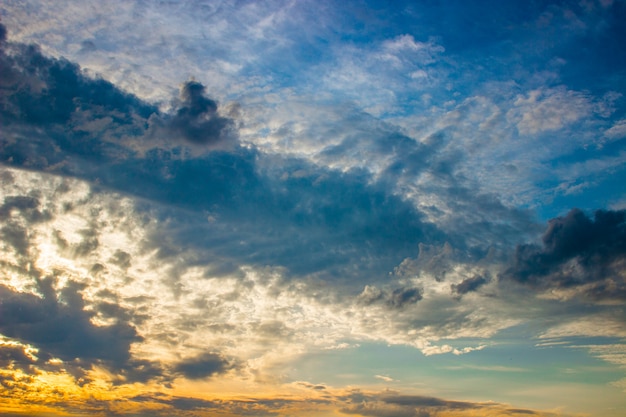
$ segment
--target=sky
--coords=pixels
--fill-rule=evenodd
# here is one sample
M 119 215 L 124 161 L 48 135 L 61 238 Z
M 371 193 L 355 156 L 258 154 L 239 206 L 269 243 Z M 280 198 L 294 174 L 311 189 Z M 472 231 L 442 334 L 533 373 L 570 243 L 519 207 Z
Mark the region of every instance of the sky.
M 626 409 L 626 7 L 624 0 L 538 1 L 286 1 L 4 0 L 0 8 L 0 414 L 7 416 L 276 417 L 623 416 Z

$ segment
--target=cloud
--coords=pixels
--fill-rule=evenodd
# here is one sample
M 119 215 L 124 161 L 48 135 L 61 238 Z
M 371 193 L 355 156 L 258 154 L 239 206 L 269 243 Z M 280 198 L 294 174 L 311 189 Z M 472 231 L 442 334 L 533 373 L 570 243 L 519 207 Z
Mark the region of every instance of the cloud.
M 572 124 L 590 114 L 592 107 L 588 97 L 580 93 L 559 88 L 550 90 L 534 90 L 528 93 L 527 97 L 519 96 L 515 102 L 515 106 L 506 116 L 516 124 L 520 135 L 535 135 L 550 131 L 557 130 Z
M 207 224 L 180 238 L 202 246 L 211 245 L 225 257 L 232 257 L 250 263 L 283 265 L 298 275 L 326 270 L 335 276 L 355 277 L 358 273 L 340 274 L 349 269 L 370 270 L 372 275 L 388 272 L 418 239 L 439 240 L 437 227 L 422 221 L 422 215 L 410 203 L 391 193 L 384 184 L 370 184 L 368 176 L 359 171 L 341 173 L 306 161 L 263 154 L 256 150 L 233 146 L 234 127 L 232 121 L 218 114 L 216 102 L 206 96 L 204 86 L 192 80 L 183 86 L 179 108 L 173 115 L 160 115 L 154 107 L 116 89 L 108 82 L 90 79 L 82 74 L 78 66 L 65 61 L 45 57 L 34 47 L 12 44 L 13 53 L 1 56 L 18 79 L 2 96 L 7 103 L 3 115 L 10 127 L 0 138 L 3 142 L 0 158 L 15 166 L 26 166 L 97 181 L 102 185 L 158 202 L 183 206 L 197 213 L 207 211 L 223 220 L 211 229 L 223 231 L 224 245 L 214 245 L 209 241 L 216 235 L 199 233 Z M 74 248 L 83 255 L 94 249 L 98 243 L 97 238 L 85 235 L 82 246 Z M 366 254 L 367 263 L 348 264 L 347 260 L 358 253 Z M 4 232 L 19 244 L 20 231 L 15 228 Z M 242 221 L 248 228 L 231 228 L 227 224 Z M 197 154 L 198 145 L 214 152 Z M 310 254 L 305 258 L 294 256 L 295 252 Z M 292 177 L 293 172 L 309 173 Z M 39 91 L 29 86 L 42 85 Z M 178 238 L 172 234 L 167 240 Z M 245 242 L 243 246 L 232 242 Z
M 623 300 L 626 293 L 626 282 L 622 271 L 626 258 L 626 211 L 597 210 L 592 219 L 579 209 L 573 209 L 566 216 L 554 218 L 548 222 L 548 226 L 542 237 L 542 246 L 527 244 L 518 246 L 511 267 L 504 272 L 503 277 L 544 290 L 549 289 L 572 289 L 591 299 L 614 299 Z
M 612 140 L 622 139 L 622 138 L 626 137 L 626 119 L 622 119 L 615 122 L 616 123 L 604 132 L 604 136 Z
M 403 287 L 394 289 L 390 291 L 382 290 L 372 286 L 366 285 L 362 293 L 358 296 L 358 300 L 366 305 L 369 305 L 380 302 L 392 309 L 401 309 L 407 305 L 415 304 L 423 298 L 421 289 L 412 287 Z
M 241 82 L 223 77 L 184 82 L 168 113 L 163 103 L 148 104 L 104 80 L 92 78 L 69 60 L 48 58 L 37 47 L 3 42 L 0 160 L 10 168 L 1 171 L 2 296 L 4 313 L 18 317 L 11 322 L 0 321 L 0 332 L 13 339 L 0 350 L 0 363 L 25 374 L 57 370 L 55 357 L 77 376 L 86 377 L 104 368 L 116 382 L 165 382 L 167 389 L 187 384 L 233 390 L 239 382 L 255 388 L 281 387 L 300 357 L 366 342 L 416 347 L 425 355 L 468 353 L 485 348 L 498 332 L 523 322 L 539 335 L 576 332 L 557 323 L 608 310 L 623 298 L 623 236 L 609 231 L 623 228 L 623 217 L 614 221 L 565 216 L 550 223 L 542 245 L 520 244 L 515 255 L 510 250 L 535 234 L 534 213 L 518 207 L 536 207 L 537 185 L 562 154 L 588 139 L 559 140 L 572 126 L 607 126 L 610 121 L 586 123 L 595 110 L 592 95 L 564 87 L 527 89 L 522 79 L 484 88 L 485 95 L 469 97 L 485 82 L 472 72 L 472 88 L 447 77 L 445 71 L 463 72 L 448 51 L 449 39 L 385 31 L 365 46 L 353 38 L 339 47 L 319 43 L 319 30 L 303 23 L 300 3 L 284 6 L 242 2 L 236 22 L 223 20 L 230 7 L 203 5 L 191 21 L 208 24 L 186 24 L 195 4 L 131 5 L 136 23 L 150 36 L 143 40 L 127 29 L 128 41 L 116 46 L 111 32 L 124 27 L 125 3 L 97 8 L 98 36 L 79 36 L 75 53 L 109 61 L 101 69 L 158 56 L 164 76 L 142 71 L 145 96 L 168 98 L 164 84 L 192 79 L 188 72 L 211 60 L 203 75 L 223 70 Z M 336 406 L 361 415 L 422 416 L 449 413 L 532 414 L 530 410 L 385 392 Z M 147 394 L 134 400 L 160 412 L 225 409 L 240 415 L 295 414 L 297 399 L 253 398 L 233 401 Z M 244 98 L 243 124 L 213 97 Z M 31 329 L 30 316 L 40 325 L 58 326 L 59 340 Z M 531 137 L 548 133 L 557 138 L 544 146 L 526 150 Z M 169 12 L 176 20 L 165 37 L 154 36 L 165 27 L 153 25 Z M 331 383 L 302 385 L 316 395 L 332 395 Z M 290 79 L 281 72 L 302 64 L 311 68 Z M 428 89 L 445 83 L 445 103 Z M 199 61 L 182 71 L 176 65 L 197 56 Z M 133 70 L 124 81 L 127 89 L 140 76 Z M 160 38 L 159 55 L 143 54 Z M 125 58 L 113 48 L 138 48 Z M 124 71 L 115 69 L 105 75 L 119 80 Z M 560 291 L 563 304 L 545 301 Z M 340 38 L 331 24 L 321 32 Z M 94 410 L 116 405 L 93 402 Z M 84 17 L 79 6 L 64 6 Z M 272 74 L 254 71 L 266 65 Z M 56 12 L 59 20 L 75 15 Z M 586 303 L 572 299 L 584 293 Z M 305 49 L 297 42 L 310 37 Z
M 174 367 L 174 372 L 179 373 L 186 378 L 194 380 L 207 378 L 224 372 L 233 367 L 229 360 L 218 354 L 214 353 L 205 353 L 195 357 L 186 359 L 178 363 Z
M 0 229 L 0 235 L 2 236 L 4 245 L 10 246 L 19 257 L 23 258 L 23 262 L 27 262 L 28 251 L 29 247 L 29 239 L 28 224 L 40 223 L 50 219 L 51 215 L 47 210 L 40 210 L 40 200 L 35 196 L 6 196 L 0 208 L 0 221 L 2 225 Z
M 347 405 L 341 409 L 342 413 L 376 417 L 380 416 L 387 417 L 425 417 L 443 415 L 457 415 L 461 416 L 488 415 L 510 416 L 521 415 L 533 415 L 544 416 L 553 415 L 550 413 L 543 413 L 528 409 L 516 409 L 508 407 L 504 404 L 500 404 L 492 402 L 486 403 L 459 401 L 453 401 L 435 397 L 415 395 L 402 395 L 392 391 L 388 391 L 376 393 L 364 393 L 356 391 L 345 397 Z
M 0 311 L 0 332 L 5 336 L 33 346 L 39 350 L 38 355 L 47 359 L 58 358 L 82 378 L 86 377 L 85 373 L 95 365 L 105 366 L 118 377 L 126 382 L 143 381 L 159 375 L 160 371 L 149 362 L 135 360 L 131 357 L 130 345 L 142 340 L 133 327 L 123 322 L 118 322 L 109 326 L 96 326 L 90 321 L 94 314 L 84 310 L 84 303 L 79 291 L 82 287 L 78 283 L 70 281 L 60 292 L 58 298 L 53 287 L 55 279 L 49 277 L 36 280 L 40 296 L 17 292 L 4 285 L 0 286 Z M 23 366 L 26 358 L 13 356 L 13 361 Z
M 156 107 L 116 88 L 110 82 L 86 76 L 79 66 L 62 58 L 56 59 L 44 56 L 36 46 L 11 43 L 1 49 L 0 65 L 6 76 L 0 97 L 3 119 L 16 130 L 28 131 L 29 140 L 19 140 L 6 134 L 1 139 L 4 145 L 0 156 L 3 160 L 42 168 L 53 166 L 75 174 L 89 170 L 89 165 L 131 158 L 136 152 L 143 153 L 155 148 L 167 149 L 194 146 L 195 152 L 232 147 L 236 142 L 236 130 L 232 119 L 220 115 L 215 101 L 205 96 L 205 86 L 192 80 L 183 85 L 178 109 L 172 114 L 161 114 Z M 33 132 L 33 126 L 45 127 L 44 132 Z
M 468 278 L 464 280 L 458 284 L 452 284 L 451 287 L 452 292 L 461 295 L 471 292 L 475 291 L 489 281 L 483 276 L 476 276 L 474 277 Z
M 168 121 L 169 129 L 172 135 L 181 136 L 188 141 L 194 144 L 208 146 L 214 148 L 231 139 L 234 134 L 234 126 L 232 120 L 218 115 L 217 111 L 218 107 L 216 102 L 205 95 L 205 88 L 201 83 L 194 81 L 188 81 L 183 86 L 181 90 L 181 104 L 172 119 Z
M 441 82 L 444 77 L 435 65 L 446 49 L 433 38 L 422 42 L 417 40 L 410 34 L 400 34 L 400 35 L 364 46 L 345 45 L 333 51 L 337 59 L 326 68 L 322 81 L 323 88 L 351 99 L 362 109 L 371 114 L 380 115 L 386 112 L 401 112 L 404 105 L 411 100 L 412 94 L 417 94 Z
M 404 406 L 425 407 L 423 406 L 434 407 L 443 407 L 451 409 L 465 409 L 478 407 L 477 405 L 467 402 L 450 401 L 432 397 L 419 396 L 413 395 L 393 395 L 391 396 L 382 397 L 382 401 L 388 404 L 394 404 Z

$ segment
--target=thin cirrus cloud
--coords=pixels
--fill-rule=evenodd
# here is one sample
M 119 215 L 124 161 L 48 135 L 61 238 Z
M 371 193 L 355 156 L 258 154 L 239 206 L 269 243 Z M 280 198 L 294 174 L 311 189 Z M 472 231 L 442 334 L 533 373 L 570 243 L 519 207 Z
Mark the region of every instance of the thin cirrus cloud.
M 459 7 L 355 5 L 267 2 L 220 3 L 108 4 L 100 8 L 10 2 L 2 7 L 0 179 L 2 184 L 1 222 L 0 353 L 3 412 L 100 414 L 209 415 L 517 415 L 586 412 L 612 416 L 623 406 L 624 210 L 619 184 L 624 172 L 619 62 L 599 50 L 596 71 L 612 81 L 591 80 L 584 88 L 574 69 L 576 41 L 592 45 L 618 30 L 613 15 L 623 13 L 622 2 Z M 591 69 L 577 65 L 580 77 Z

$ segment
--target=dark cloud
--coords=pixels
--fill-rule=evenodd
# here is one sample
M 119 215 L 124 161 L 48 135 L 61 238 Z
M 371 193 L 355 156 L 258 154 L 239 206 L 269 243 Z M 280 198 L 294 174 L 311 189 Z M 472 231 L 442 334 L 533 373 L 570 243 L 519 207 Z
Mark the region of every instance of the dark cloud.
M 322 391 L 327 389 L 327 387 L 323 385 L 317 385 L 305 382 L 298 382 L 297 384 L 309 389 L 317 390 Z
M 82 237 L 81 241 L 73 247 L 74 251 L 77 256 L 85 256 L 92 252 L 98 248 L 100 244 L 98 238 L 98 231 L 94 228 L 89 229 L 84 229 L 79 231 L 79 233 Z
M 395 396 L 381 397 L 382 401 L 388 404 L 416 407 L 440 407 L 448 409 L 466 409 L 479 408 L 479 405 L 474 403 L 445 400 L 433 397 L 410 395 L 393 395 Z
M 391 307 L 396 308 L 401 308 L 408 304 L 413 304 L 417 302 L 422 299 L 422 293 L 421 289 L 417 288 L 397 288 L 390 294 L 388 302 Z
M 59 358 L 79 376 L 83 376 L 83 371 L 96 364 L 107 367 L 124 381 L 143 381 L 159 375 L 158 369 L 152 363 L 132 359 L 130 352 L 131 344 L 142 340 L 133 327 L 121 321 L 109 326 L 98 326 L 90 322 L 95 313 L 87 311 L 80 293 L 81 286 L 71 281 L 57 294 L 53 286 L 54 278 L 37 279 L 37 286 L 41 296 L 18 292 L 0 284 L 0 333 L 23 343 L 30 344 L 39 349 L 39 355 L 49 358 Z
M 521 409 L 511 409 L 495 402 L 481 403 L 462 401 L 456 401 L 433 397 L 414 395 L 401 395 L 395 392 L 368 393 L 368 394 L 357 391 L 348 396 L 337 398 L 347 403 L 345 407 L 341 409 L 342 413 L 376 417 L 426 417 L 444 414 L 454 415 L 468 411 L 475 415 L 474 413 L 482 411 L 487 415 L 493 415 L 512 416 L 521 414 L 528 415 L 536 415 L 537 413 L 531 410 Z
M 205 95 L 205 88 L 201 83 L 194 81 L 188 81 L 183 86 L 181 92 L 181 106 L 177 111 L 175 115 L 170 122 L 169 126 L 173 133 L 180 135 L 189 142 L 196 144 L 208 146 L 216 146 L 233 138 L 234 132 L 234 128 L 232 120 L 228 118 L 220 116 L 217 112 L 218 107 L 216 102 Z
M 387 273 L 406 257 L 414 254 L 416 245 L 420 240 L 437 241 L 441 235 L 433 225 L 423 222 L 419 213 L 411 204 L 377 186 L 368 184 L 367 178 L 359 173 L 341 173 L 316 167 L 301 160 L 269 158 L 254 151 L 241 149 L 235 152 L 214 152 L 201 158 L 182 161 L 161 153 L 153 158 L 124 163 L 111 179 L 116 187 L 139 196 L 189 210 L 183 218 L 170 211 L 167 216 L 173 227 L 171 231 L 161 229 L 150 239 L 158 248 L 160 256 L 171 257 L 186 248 L 201 248 L 211 254 L 212 265 L 221 258 L 227 270 L 242 263 L 285 266 L 292 275 L 320 274 L 323 279 L 350 280 L 371 280 Z M 166 169 L 171 177 L 163 178 L 153 174 Z M 309 175 L 281 175 L 304 171 Z M 216 221 L 207 221 L 207 211 Z
M 131 264 L 131 255 L 124 251 L 118 249 L 108 261 L 122 268 L 129 268 Z
M 44 56 L 35 45 L 4 44 L 0 54 L 0 120 L 3 125 L 3 131 L 0 135 L 0 162 L 40 169 L 55 166 L 57 170 L 65 166 L 63 173 L 74 173 L 77 168 L 89 170 L 94 161 L 109 160 L 129 156 L 138 137 L 144 134 L 148 126 L 148 117 L 157 112 L 156 108 L 140 101 L 135 97 L 119 90 L 107 81 L 85 77 L 78 66 L 63 59 L 54 59 Z
M 17 224 L 13 223 L 10 223 L 0 228 L 0 235 L 5 243 L 12 246 L 16 253 L 23 257 L 28 255 L 29 241 L 28 236 L 25 228 Z
M 482 276 L 473 276 L 475 277 L 465 279 L 460 283 L 451 285 L 452 292 L 461 295 L 465 294 L 469 292 L 473 292 L 488 282 L 489 280 Z
M 38 355 L 38 358 L 28 354 L 24 345 L 4 345 L 0 347 L 0 367 L 3 369 L 18 369 L 26 374 L 31 375 L 37 374 L 39 368 L 45 366 L 46 361 L 51 357 L 48 355 Z M 6 375 L 0 375 L 0 379 L 2 379 Z
M 533 415 L 538 415 L 538 413 L 534 411 L 525 409 L 507 409 L 506 411 L 513 414 Z
M 330 403 L 328 400 L 317 399 L 313 398 L 301 400 L 278 398 L 271 399 L 257 398 L 248 398 L 240 400 L 207 400 L 190 397 L 172 396 L 157 392 L 157 393 L 142 394 L 128 399 L 137 404 L 144 406 L 149 415 L 160 416 L 169 416 L 178 411 L 202 411 L 215 410 L 212 412 L 224 413 L 235 416 L 269 416 L 282 415 L 281 411 L 283 411 L 288 407 L 292 413 L 294 407 L 306 409 L 310 407 L 314 411 L 316 405 L 322 404 L 326 405 Z M 162 404 L 170 406 L 165 410 L 159 410 L 149 406 L 153 404 Z
M 49 212 L 40 210 L 40 202 L 37 197 L 29 196 L 6 196 L 0 208 L 0 221 L 7 220 L 14 213 L 19 213 L 20 217 L 24 218 L 24 220 L 30 223 L 48 220 L 52 217 Z
M 174 115 L 159 115 L 156 109 L 102 81 L 86 78 L 77 66 L 66 61 L 46 58 L 33 46 L 12 45 L 13 53 L 2 55 L 1 60 L 13 75 L 11 84 L 2 93 L 3 106 L 1 116 L 9 126 L 0 136 L 0 159 L 12 165 L 49 170 L 90 180 L 125 193 L 192 211 L 173 229 L 153 238 L 163 257 L 172 256 L 189 247 L 202 248 L 215 264 L 238 265 L 242 263 L 285 266 L 295 276 L 315 274 L 325 279 L 356 280 L 360 286 L 388 273 L 405 258 L 412 255 L 418 242 L 442 242 L 446 238 L 434 225 L 425 221 L 412 203 L 404 200 L 389 188 L 388 178 L 421 168 L 441 145 L 442 139 L 436 135 L 423 146 L 403 135 L 383 134 L 375 146 L 377 152 L 391 147 L 406 157 L 380 181 L 374 182 L 367 171 L 336 172 L 299 160 L 261 154 L 257 150 L 231 147 L 229 151 L 215 149 L 198 157 L 188 157 L 180 147 L 162 146 L 165 133 L 175 142 L 177 135 L 191 143 L 219 149 L 234 136 L 233 123 L 219 114 L 217 103 L 206 95 L 205 89 L 199 82 L 189 81 L 182 87 L 180 107 Z M 82 242 L 73 250 L 85 255 L 99 247 L 98 235 L 85 232 Z M 408 291 L 390 298 L 390 305 L 401 306 L 418 298 L 418 291 Z M 208 211 L 217 221 L 212 224 L 206 221 Z M 37 133 L 27 129 L 38 125 Z M 125 259 L 115 260 L 125 266 Z
M 12 247 L 15 252 L 24 259 L 27 257 L 30 244 L 29 240 L 28 225 L 34 223 L 42 222 L 48 220 L 53 216 L 46 210 L 40 210 L 40 202 L 38 198 L 31 196 L 6 196 L 0 207 L 0 235 L 4 243 Z
M 98 48 L 97 47 L 93 41 L 89 40 L 85 40 L 81 42 L 81 52 L 85 53 L 86 52 L 91 52 L 96 50 Z
M 174 372 L 180 374 L 186 378 L 191 379 L 202 379 L 210 377 L 217 374 L 223 373 L 233 368 L 233 363 L 219 354 L 213 353 L 205 353 L 196 357 L 185 359 L 174 366 Z
M 221 408 L 224 406 L 224 402 L 220 401 L 212 401 L 189 397 L 180 397 L 176 396 L 172 397 L 157 393 L 158 394 L 144 394 L 133 397 L 128 400 L 130 401 L 142 404 L 149 403 L 165 404 L 170 406 L 176 410 L 180 410 L 187 411 L 192 410 Z
M 7 31 L 5 26 L 1 23 L 0 24 L 0 44 L 1 44 L 6 40 L 7 36 Z
M 381 303 L 392 309 L 401 309 L 408 305 L 418 303 L 423 297 L 421 288 L 409 287 L 402 287 L 390 290 L 379 289 L 373 286 L 367 285 L 363 291 L 358 297 L 358 301 L 366 305 L 370 305 L 376 303 Z
M 626 265 L 626 211 L 611 211 L 597 210 L 591 218 L 579 209 L 572 209 L 566 216 L 553 219 L 548 222 L 548 226 L 542 237 L 542 245 L 527 244 L 518 246 L 511 266 L 501 277 L 542 289 L 554 288 L 571 289 L 579 289 L 592 298 L 599 299 L 612 298 L 625 299 L 626 291 L 626 282 L 623 272 Z
M 96 113 L 104 113 L 115 118 L 117 123 L 130 123 L 133 113 L 146 118 L 156 111 L 154 107 L 144 103 L 135 97 L 121 91 L 107 81 L 86 77 L 81 71 L 79 66 L 64 59 L 55 59 L 44 56 L 36 45 L 4 44 L 0 58 L 0 69 L 5 76 L 2 82 L 4 87 L 0 93 L 2 115 L 11 119 L 38 125 L 67 124 L 68 129 L 73 127 L 71 123 L 73 114 L 78 111 L 88 109 Z M 71 138 L 76 141 L 80 138 Z
M 188 209 L 184 216 L 166 209 L 161 212 L 173 227 L 150 237 L 160 256 L 172 257 L 191 247 L 206 253 L 194 259 L 199 263 L 210 261 L 216 270 L 233 270 L 232 265 L 250 264 L 284 266 L 292 276 L 306 276 L 357 284 L 359 288 L 380 278 L 413 254 L 420 243 L 440 245 L 447 241 L 464 251 L 478 245 L 483 250 L 496 234 L 502 242 L 526 229 L 528 218 L 499 204 L 497 199 L 481 196 L 460 185 L 453 168 L 456 160 L 442 152 L 450 139 L 443 133 L 435 133 L 421 143 L 373 120 L 369 115 L 348 113 L 345 120 L 356 117 L 347 130 L 362 133 L 371 142 L 364 158 L 373 153 L 394 161 L 376 180 L 365 168 L 338 172 L 296 158 L 283 158 L 232 145 L 236 132 L 232 121 L 220 115 L 217 103 L 208 97 L 201 83 L 192 80 L 183 85 L 178 111 L 171 115 L 159 115 L 156 108 L 118 90 L 108 82 L 86 78 L 77 66 L 66 61 L 46 58 L 33 46 L 11 45 L 12 53 L 0 56 L 5 69 L 12 74 L 7 88 L 3 90 L 1 116 L 8 126 L 0 135 L 0 158 L 4 163 L 79 177 L 106 187 L 172 207 Z M 395 184 L 406 184 L 426 170 L 437 177 L 444 187 L 423 191 L 440 195 L 452 206 L 450 212 L 475 213 L 471 216 L 457 215 L 458 223 L 441 228 L 423 215 L 431 209 L 406 200 Z M 389 296 L 389 306 L 401 307 L 420 298 L 418 289 L 409 289 Z M 342 146 L 324 151 L 323 158 L 343 158 L 359 135 L 350 134 Z M 98 235 L 86 235 L 75 250 L 86 255 L 98 247 Z M 181 144 L 186 143 L 213 150 L 201 155 L 190 155 Z M 486 219 L 493 214 L 511 220 L 495 223 Z M 207 222 L 207 212 L 216 222 Z M 124 258 L 112 261 L 125 265 Z M 445 276 L 445 264 L 438 273 Z M 165 135 L 171 143 L 165 147 Z

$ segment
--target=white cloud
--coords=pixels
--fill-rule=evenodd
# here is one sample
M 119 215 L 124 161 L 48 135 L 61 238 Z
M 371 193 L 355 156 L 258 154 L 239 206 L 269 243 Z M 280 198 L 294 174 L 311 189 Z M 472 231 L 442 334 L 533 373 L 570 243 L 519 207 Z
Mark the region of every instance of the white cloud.
M 538 89 L 531 91 L 526 95 L 520 95 L 514 103 L 515 107 L 507 113 L 507 118 L 515 123 L 520 134 L 525 135 L 535 135 L 550 131 L 558 130 L 568 126 L 591 114 L 593 107 L 588 97 L 581 93 L 561 88 L 553 89 Z
M 604 132 L 604 136 L 611 140 L 623 139 L 622 138 L 626 137 L 626 119 L 622 119 L 615 122 L 612 127 L 611 127 Z
M 377 116 L 389 113 L 400 112 L 405 104 L 399 96 L 421 91 L 439 82 L 440 75 L 432 66 L 444 52 L 444 48 L 432 39 L 426 42 L 418 42 L 410 35 L 405 34 L 371 46 L 362 46 L 358 47 L 347 45 L 335 47 L 336 62 L 323 68 L 322 86 L 326 90 L 340 94 L 347 99 L 355 102 L 359 108 Z
M 626 344 L 607 344 L 605 345 L 589 345 L 575 346 L 581 348 L 585 348 L 589 350 L 593 356 L 595 356 L 605 361 L 619 366 L 626 369 Z
M 559 324 L 549 329 L 540 335 L 540 339 L 560 338 L 584 336 L 587 337 L 626 337 L 626 323 L 615 317 L 604 315 L 596 315 L 576 319 L 576 320 Z

